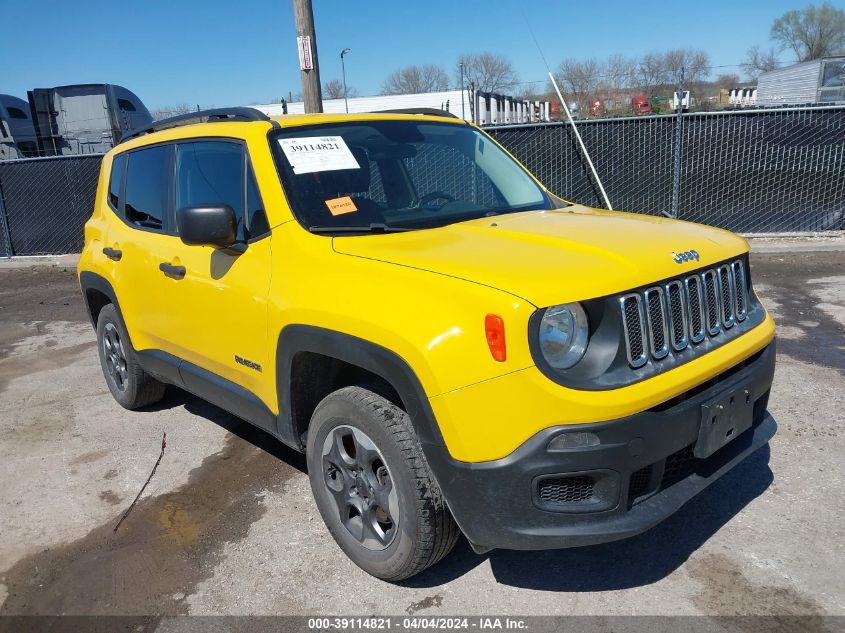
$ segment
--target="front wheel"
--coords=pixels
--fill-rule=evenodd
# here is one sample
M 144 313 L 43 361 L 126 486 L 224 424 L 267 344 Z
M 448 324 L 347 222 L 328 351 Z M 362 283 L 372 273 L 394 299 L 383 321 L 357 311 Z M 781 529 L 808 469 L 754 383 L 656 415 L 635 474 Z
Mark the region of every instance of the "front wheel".
M 460 534 L 430 471 L 407 413 L 384 398 L 363 387 L 346 387 L 327 396 L 316 408 L 309 429 L 307 447 L 308 472 L 313 493 L 320 513 L 334 539 L 352 561 L 373 576 L 392 582 L 407 579 L 439 561 L 452 549 Z

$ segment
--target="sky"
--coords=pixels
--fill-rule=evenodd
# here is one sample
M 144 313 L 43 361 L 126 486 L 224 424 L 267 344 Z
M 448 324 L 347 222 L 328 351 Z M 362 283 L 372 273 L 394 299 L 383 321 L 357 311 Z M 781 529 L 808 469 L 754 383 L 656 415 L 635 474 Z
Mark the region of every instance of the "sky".
M 602 58 L 614 53 L 630 56 L 678 47 L 700 48 L 710 53 L 715 74 L 740 71 L 737 66 L 751 45 L 770 46 L 769 31 L 773 20 L 788 10 L 806 6 L 807 0 L 716 0 L 668 3 L 619 1 L 521 0 L 430 0 L 412 2 L 373 0 L 313 0 L 318 51 L 323 82 L 341 77 L 339 53 L 345 46 L 352 50 L 346 57 L 347 83 L 363 95 L 378 94 L 384 78 L 394 69 L 411 64 L 431 63 L 443 65 L 451 75 L 461 53 L 489 51 L 509 57 L 523 82 L 544 81 L 546 69 L 526 24 L 526 17 L 550 65 L 554 68 L 565 58 Z M 151 110 L 184 103 L 216 107 L 273 102 L 301 91 L 292 0 L 184 0 L 128 2 L 82 0 L 51 2 L 34 12 L 30 3 L 0 0 L 0 24 L 5 25 L 0 45 L 0 92 L 26 98 L 26 90 L 78 83 L 112 83 L 125 86 L 137 94 Z

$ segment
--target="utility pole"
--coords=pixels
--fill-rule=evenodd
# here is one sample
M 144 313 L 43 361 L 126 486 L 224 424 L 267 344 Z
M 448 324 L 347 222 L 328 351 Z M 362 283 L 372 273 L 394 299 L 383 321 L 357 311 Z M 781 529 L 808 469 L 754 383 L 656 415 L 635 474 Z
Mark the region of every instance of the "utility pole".
M 459 68 L 460 66 L 461 86 L 461 115 L 463 119 L 465 119 L 464 94 L 464 63 L 460 61 Z
M 343 85 L 345 105 L 345 108 L 347 115 L 349 111 L 348 108 L 348 94 L 346 81 L 345 68 L 344 56 L 350 52 L 350 48 L 345 48 L 340 52 L 340 57 L 342 68 Z
M 679 74 L 675 100 L 677 104 L 674 145 L 673 177 L 672 181 L 671 202 L 671 213 L 670 217 L 677 219 L 679 216 L 680 188 L 681 180 L 681 161 L 683 150 L 682 146 L 683 138 L 683 114 L 684 80 L 685 68 L 682 67 Z
M 323 112 L 316 38 L 311 0 L 293 0 L 301 74 L 301 81 L 304 103 L 305 113 Z

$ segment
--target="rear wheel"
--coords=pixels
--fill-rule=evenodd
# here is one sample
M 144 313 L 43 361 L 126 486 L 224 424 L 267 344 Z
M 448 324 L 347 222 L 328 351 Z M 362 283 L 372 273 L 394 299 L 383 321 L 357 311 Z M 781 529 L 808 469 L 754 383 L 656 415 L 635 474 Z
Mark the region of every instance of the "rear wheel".
M 111 303 L 101 308 L 97 323 L 97 337 L 100 361 L 106 382 L 115 400 L 125 408 L 134 409 L 149 405 L 159 401 L 165 393 L 166 385 L 158 381 L 148 374 L 140 367 L 128 336 L 115 308 Z
M 370 574 L 388 581 L 399 581 L 410 577 L 439 561 L 452 549 L 460 534 L 426 462 L 407 413 L 380 395 L 361 387 L 346 387 L 327 396 L 316 408 L 309 428 L 307 448 L 308 471 L 313 493 L 322 518 L 338 544 L 352 561 Z

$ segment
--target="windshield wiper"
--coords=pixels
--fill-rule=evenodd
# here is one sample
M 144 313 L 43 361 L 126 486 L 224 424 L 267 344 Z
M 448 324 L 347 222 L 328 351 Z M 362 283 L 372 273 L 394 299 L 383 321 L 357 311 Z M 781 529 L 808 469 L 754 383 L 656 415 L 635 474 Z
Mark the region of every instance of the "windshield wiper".
M 313 226 L 309 227 L 309 231 L 313 233 L 381 233 L 404 232 L 416 230 L 412 228 L 390 226 L 383 223 L 372 223 L 366 226 L 340 226 L 336 227 L 326 226 Z

